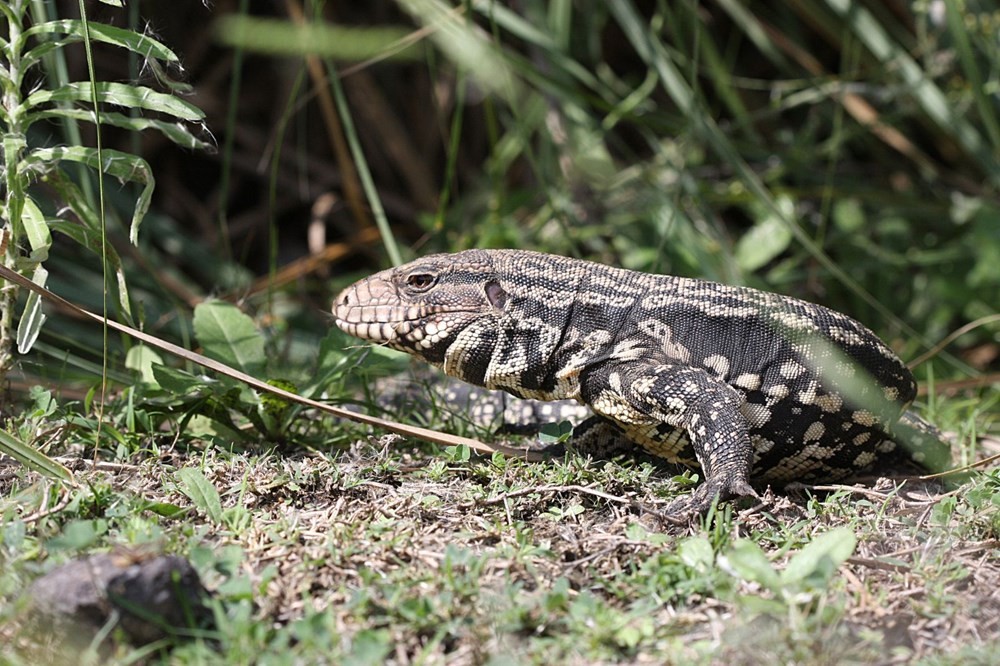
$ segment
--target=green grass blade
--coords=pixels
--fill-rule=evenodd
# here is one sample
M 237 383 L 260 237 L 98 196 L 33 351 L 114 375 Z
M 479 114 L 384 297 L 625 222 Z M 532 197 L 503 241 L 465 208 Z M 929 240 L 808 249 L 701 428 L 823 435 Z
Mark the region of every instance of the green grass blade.
M 286 20 L 261 18 L 239 15 L 229 15 L 219 18 L 216 27 L 216 36 L 219 42 L 230 46 L 272 55 L 302 57 L 308 55 L 316 55 L 350 61 L 361 61 L 374 58 L 406 61 L 421 58 L 421 49 L 407 40 L 413 30 L 403 27 L 380 26 L 376 28 L 314 23 L 297 24 Z
M 23 442 L 4 430 L 0 428 L 0 451 L 10 456 L 30 469 L 52 479 L 74 482 L 73 474 L 69 469 Z
M 343 128 L 344 135 L 348 143 L 357 173 L 390 260 L 395 265 L 402 264 L 402 257 L 394 237 L 361 145 L 339 77 L 332 62 L 324 60 L 334 98 Z
M 955 2 L 945 2 L 948 28 L 964 71 L 974 95 L 979 114 L 979 118 L 985 128 L 994 152 L 1000 151 L 1000 121 L 998 121 L 998 107 L 996 98 L 991 99 L 987 94 L 984 80 L 969 38 L 968 30 L 963 20 L 963 15 Z M 1000 54 L 996 54 L 996 47 L 994 44 L 992 65 L 994 69 L 1000 66 Z M 995 91 L 997 84 L 994 75 L 992 84 Z
M 885 29 L 871 14 L 868 10 L 851 0 L 826 0 L 827 4 L 851 26 L 853 33 L 888 70 L 895 72 L 910 88 L 911 94 L 927 115 L 944 131 L 955 139 L 962 148 L 976 159 L 989 180 L 1000 186 L 1000 162 L 996 154 L 975 126 L 958 113 L 941 90 L 910 55 L 894 41 Z
M 617 0 L 609 5 L 618 22 L 638 53 L 659 75 L 664 88 L 689 121 L 697 135 L 735 172 L 751 194 L 790 230 L 797 241 L 839 281 L 897 327 L 929 345 L 930 341 L 909 326 L 842 269 L 799 224 L 787 211 L 783 210 L 774 196 L 707 112 L 698 103 L 690 87 L 672 61 L 668 52 L 659 41 L 654 40 L 654 33 L 647 28 L 633 5 L 626 0 Z
M 449 58 L 465 67 L 480 86 L 504 99 L 510 104 L 515 105 L 522 95 L 521 86 L 505 59 L 490 37 L 473 23 L 468 22 L 454 8 L 439 0 L 397 0 L 399 5 L 418 23 L 433 30 L 431 38 Z

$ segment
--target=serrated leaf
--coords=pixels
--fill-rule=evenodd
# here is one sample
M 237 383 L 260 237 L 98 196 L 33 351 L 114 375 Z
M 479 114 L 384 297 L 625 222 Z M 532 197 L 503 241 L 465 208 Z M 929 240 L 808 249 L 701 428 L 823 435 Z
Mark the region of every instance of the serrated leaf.
M 183 493 L 190 498 L 196 507 L 203 511 L 210 520 L 218 525 L 223 523 L 223 512 L 218 491 L 215 487 L 200 470 L 192 468 L 182 468 L 177 471 L 177 476 L 180 482 L 180 488 Z
M 25 307 L 18 323 L 16 334 L 17 349 L 20 354 L 25 354 L 29 352 L 37 340 L 40 330 L 46 319 L 46 315 L 42 312 L 42 300 L 36 292 L 30 292 L 26 298 Z M 44 287 L 47 280 L 48 272 L 40 265 L 35 268 L 31 281 Z
M 30 469 L 50 478 L 73 482 L 74 480 L 72 472 L 68 469 L 32 447 L 24 443 L 4 430 L 0 429 L 0 451 L 10 456 Z
M 99 103 L 105 103 L 128 108 L 138 108 L 170 115 L 187 121 L 196 121 L 204 119 L 204 113 L 196 106 L 174 95 L 161 93 L 147 87 L 111 82 L 98 82 L 94 84 L 87 82 L 73 82 L 52 90 L 42 89 L 30 94 L 21 106 L 25 109 L 32 109 L 40 105 L 52 103 L 70 103 L 79 102 L 90 103 L 95 94 Z
M 195 309 L 193 324 L 196 337 L 207 356 L 227 364 L 251 375 L 259 377 L 263 375 L 266 359 L 263 337 L 256 328 L 252 319 L 233 305 L 222 301 L 215 300 L 201 303 Z
M 151 37 L 134 31 L 96 22 L 88 21 L 89 36 L 92 41 L 105 43 L 126 49 L 146 58 L 154 58 L 168 62 L 178 62 L 178 58 L 172 50 Z M 26 52 L 22 61 L 22 66 L 27 66 L 40 59 L 36 51 L 42 47 L 54 44 L 60 47 L 66 44 L 82 41 L 84 33 L 82 20 L 74 19 L 60 19 L 33 25 L 21 34 L 24 40 L 31 36 L 44 35 L 67 35 L 67 38 L 43 42 L 43 44 Z
M 844 527 L 839 527 L 814 538 L 794 555 L 781 575 L 782 582 L 787 588 L 811 590 L 824 588 L 838 568 L 853 554 L 857 538 L 851 529 Z
M 197 138 L 187 127 L 182 124 L 147 118 L 127 116 L 123 114 L 112 112 L 101 112 L 100 117 L 100 123 L 138 132 L 153 130 L 158 131 L 177 145 L 194 150 L 211 150 L 215 147 L 210 143 Z M 96 117 L 92 111 L 78 108 L 68 108 L 64 109 L 48 109 L 34 113 L 28 114 L 26 123 L 31 123 L 36 120 L 52 118 L 69 118 L 84 122 L 96 122 Z
M 104 149 L 99 155 L 95 148 L 80 146 L 56 146 L 58 147 L 36 149 L 25 156 L 19 165 L 18 169 L 46 174 L 51 170 L 51 164 L 60 161 L 80 162 L 123 181 L 134 182 L 144 185 L 137 199 L 130 228 L 130 241 L 136 245 L 139 227 L 149 207 L 152 194 L 155 187 L 155 178 L 147 162 L 140 157 L 116 150 Z M 91 217 L 96 218 L 91 211 Z

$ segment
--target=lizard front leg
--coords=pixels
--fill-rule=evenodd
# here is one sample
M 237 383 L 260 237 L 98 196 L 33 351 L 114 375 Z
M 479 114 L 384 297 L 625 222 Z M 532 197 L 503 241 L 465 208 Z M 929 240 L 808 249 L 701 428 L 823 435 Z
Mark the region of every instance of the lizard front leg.
M 655 364 L 643 361 L 605 363 L 585 374 L 581 387 L 584 400 L 594 412 L 616 423 L 627 437 L 651 453 L 672 462 L 702 470 L 705 481 L 689 497 L 681 498 L 667 509 L 671 515 L 705 512 L 716 497 L 723 499 L 756 495 L 749 480 L 753 456 L 747 421 L 740 410 L 744 398 L 737 390 L 701 369 L 672 364 Z

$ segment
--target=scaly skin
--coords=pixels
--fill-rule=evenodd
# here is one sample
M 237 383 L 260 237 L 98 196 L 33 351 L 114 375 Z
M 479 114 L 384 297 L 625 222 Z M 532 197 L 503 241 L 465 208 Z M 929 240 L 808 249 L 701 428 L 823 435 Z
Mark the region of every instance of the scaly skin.
M 359 281 L 337 296 L 333 309 L 337 325 L 349 334 L 413 354 L 471 384 L 537 400 L 574 399 L 588 406 L 596 416 L 577 427 L 574 441 L 587 451 L 621 451 L 637 445 L 666 460 L 701 470 L 706 482 L 672 511 L 702 511 L 716 498 L 755 495 L 751 481 L 782 485 L 794 481 L 832 481 L 851 476 L 898 457 L 902 437 L 892 431 L 903 415 L 907 441 L 919 432 L 922 447 L 934 447 L 933 428 L 905 409 L 917 393 L 913 376 L 899 358 L 867 328 L 843 314 L 790 297 L 694 279 L 640 273 L 569 258 L 518 250 L 473 250 L 452 254 L 432 255 Z

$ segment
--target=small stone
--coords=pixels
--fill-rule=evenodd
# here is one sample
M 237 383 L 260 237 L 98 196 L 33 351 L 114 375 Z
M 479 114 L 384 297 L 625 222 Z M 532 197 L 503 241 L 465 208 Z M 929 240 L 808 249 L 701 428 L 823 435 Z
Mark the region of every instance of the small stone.
M 147 644 L 205 623 L 211 616 L 204 603 L 208 595 L 192 565 L 183 557 L 141 554 L 131 551 L 117 551 L 85 557 L 68 562 L 37 579 L 28 590 L 32 610 L 57 625 L 69 625 L 81 631 L 90 631 L 92 638 L 116 613 L 119 625 L 130 642 L 137 645 Z

